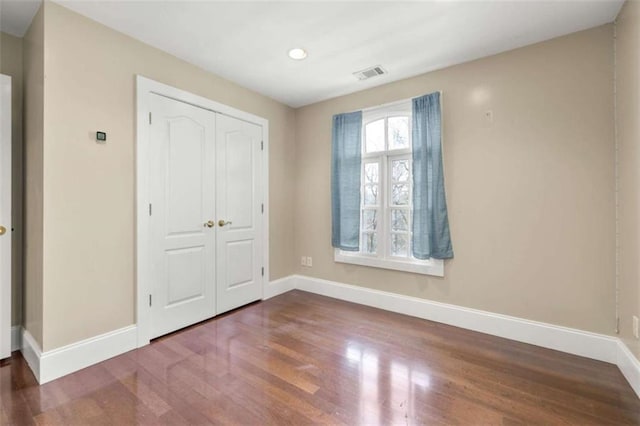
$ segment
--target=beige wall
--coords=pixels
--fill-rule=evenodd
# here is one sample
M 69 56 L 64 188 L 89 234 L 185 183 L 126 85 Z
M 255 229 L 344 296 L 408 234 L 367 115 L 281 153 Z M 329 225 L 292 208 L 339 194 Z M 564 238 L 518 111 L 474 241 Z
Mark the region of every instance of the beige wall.
M 40 8 L 23 40 L 24 72 L 24 189 L 24 276 L 23 325 L 41 346 L 43 331 L 43 184 L 43 132 L 44 96 L 44 10 Z
M 636 1 L 627 1 L 616 20 L 616 112 L 617 126 L 619 193 L 619 294 L 620 336 L 636 355 L 640 358 L 640 343 L 632 336 L 632 315 L 640 316 L 640 249 L 639 245 L 640 229 L 640 112 L 639 104 L 640 98 L 640 3 Z
M 23 118 L 23 40 L 5 33 L 0 32 L 0 73 L 11 76 L 12 80 L 12 217 L 13 234 L 12 239 L 12 325 L 20 325 L 22 310 L 22 238 L 23 222 L 22 218 L 23 164 L 22 160 L 23 142 L 22 122 Z
M 614 136 L 613 119 L 613 25 L 604 26 L 308 106 L 296 111 L 295 256 L 313 256 L 313 268 L 297 266 L 297 272 L 321 278 L 607 334 L 614 333 Z M 446 262 L 444 279 L 334 262 L 330 239 L 330 152 L 332 115 L 438 91 L 443 91 L 444 151 L 446 186 L 455 259 Z M 486 110 L 493 110 L 493 124 L 484 119 Z
M 135 107 L 135 75 L 139 74 L 266 118 L 270 127 L 270 226 L 271 280 L 293 273 L 292 188 L 294 149 L 294 110 L 275 101 L 250 91 L 106 27 L 53 3 L 45 2 L 45 50 L 44 233 L 44 325 L 43 349 L 48 350 L 135 323 L 134 225 Z M 107 144 L 96 144 L 94 134 L 98 129 L 108 133 Z
M 24 41 L 25 70 L 26 246 L 26 327 L 46 351 L 131 324 L 135 321 L 134 212 L 135 74 L 140 74 L 270 119 L 271 279 L 298 273 L 607 334 L 614 332 L 614 251 L 613 34 L 609 25 L 294 110 L 220 78 L 54 4 L 46 1 Z M 456 258 L 446 262 L 444 279 L 335 263 L 330 241 L 330 127 L 333 114 L 416 96 L 436 90 L 444 92 L 445 164 L 451 227 Z M 296 267 L 300 255 L 314 256 L 313 268 Z M 105 130 L 109 136 L 107 145 L 94 143 L 95 130 Z M 493 110 L 493 123 L 485 121 L 486 110 Z

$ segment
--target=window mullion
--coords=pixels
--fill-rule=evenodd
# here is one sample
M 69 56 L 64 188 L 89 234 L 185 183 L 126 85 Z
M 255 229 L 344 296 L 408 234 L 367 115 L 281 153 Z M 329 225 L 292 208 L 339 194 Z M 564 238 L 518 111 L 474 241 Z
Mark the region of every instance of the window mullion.
M 387 200 L 388 190 L 387 186 L 388 182 L 388 175 L 387 164 L 388 158 L 387 154 L 388 146 L 388 117 L 384 116 L 384 133 L 383 137 L 384 143 L 384 150 L 380 158 L 380 163 L 382 171 L 381 188 L 385 189 L 381 191 L 382 195 L 380 204 L 381 212 L 380 210 L 382 224 L 379 242 L 379 257 L 384 259 L 388 257 L 387 252 L 387 240 L 388 236 L 387 225 Z
M 385 165 L 386 154 L 382 154 L 379 158 L 380 177 L 379 184 L 380 197 L 379 202 L 379 211 L 380 219 L 378 225 L 379 232 L 378 233 L 378 246 L 377 257 L 382 258 L 386 258 L 386 211 L 385 207 L 386 203 L 386 195 L 387 191 L 386 186 L 386 181 L 387 171 Z
M 386 177 L 385 186 L 387 190 L 388 198 L 385 202 L 385 223 L 387 227 L 386 229 L 385 238 L 386 247 L 385 256 L 387 259 L 391 258 L 391 234 L 392 236 L 391 228 L 392 230 L 391 221 L 391 213 L 392 189 L 392 181 L 391 170 L 390 164 L 392 156 L 387 152 L 387 155 L 385 157 L 385 165 L 388 173 Z
M 389 158 L 388 149 L 389 145 L 388 136 L 388 117 L 385 117 L 384 122 L 384 132 L 385 150 L 381 157 L 381 164 L 383 172 L 383 179 L 380 186 L 384 188 L 383 196 L 381 200 L 381 211 L 383 227 L 380 235 L 381 244 L 380 257 L 385 259 L 389 257 L 389 241 L 390 235 L 389 231 L 390 227 L 389 220 L 389 208 L 390 204 L 389 197 L 391 193 L 389 166 L 388 168 Z

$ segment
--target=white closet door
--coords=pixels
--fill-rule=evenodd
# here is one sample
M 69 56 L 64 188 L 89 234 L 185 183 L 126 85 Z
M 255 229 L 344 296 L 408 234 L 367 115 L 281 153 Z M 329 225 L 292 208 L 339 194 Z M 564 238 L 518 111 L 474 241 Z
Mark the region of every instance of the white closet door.
M 262 171 L 261 151 L 262 127 L 217 113 L 216 118 L 216 205 L 217 232 L 216 242 L 217 250 L 217 314 L 219 314 L 262 298 L 263 279 L 262 250 L 262 185 L 268 184 L 261 181 Z
M 11 251 L 12 223 L 11 219 L 12 211 L 11 201 L 12 179 L 11 163 L 12 159 L 11 126 L 11 77 L 4 75 L 0 75 L 0 359 L 11 356 Z
M 152 279 L 154 288 L 151 297 L 151 338 L 156 337 L 215 316 L 215 231 L 214 223 L 215 203 L 215 157 L 215 113 L 181 102 L 157 95 L 152 95 L 150 139 L 150 187 L 151 201 L 150 212 Z

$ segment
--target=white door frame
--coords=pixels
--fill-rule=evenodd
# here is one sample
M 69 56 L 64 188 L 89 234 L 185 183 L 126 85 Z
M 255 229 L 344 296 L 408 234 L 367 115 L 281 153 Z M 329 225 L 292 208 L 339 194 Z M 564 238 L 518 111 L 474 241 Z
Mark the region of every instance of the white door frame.
M 149 296 L 153 287 L 150 281 L 150 236 L 148 207 L 149 203 L 149 139 L 150 95 L 154 94 L 166 97 L 262 126 L 264 147 L 262 159 L 262 182 L 264 182 L 263 195 L 264 210 L 263 219 L 263 264 L 264 268 L 263 287 L 263 298 L 265 283 L 269 282 L 269 144 L 269 133 L 268 120 L 263 118 L 162 83 L 137 75 L 136 80 L 136 124 L 137 128 L 136 139 L 136 285 L 136 318 L 138 339 L 137 340 L 138 348 L 149 344 L 151 332 L 150 321 Z
M 12 261 L 11 257 L 12 251 L 12 209 L 11 205 L 12 197 L 12 137 L 11 128 L 12 124 L 11 97 L 11 88 L 12 80 L 10 76 L 0 74 L 0 115 L 1 119 L 0 128 L 0 158 L 2 174 L 0 176 L 0 224 L 6 228 L 6 233 L 0 237 L 0 359 L 11 355 L 11 297 Z

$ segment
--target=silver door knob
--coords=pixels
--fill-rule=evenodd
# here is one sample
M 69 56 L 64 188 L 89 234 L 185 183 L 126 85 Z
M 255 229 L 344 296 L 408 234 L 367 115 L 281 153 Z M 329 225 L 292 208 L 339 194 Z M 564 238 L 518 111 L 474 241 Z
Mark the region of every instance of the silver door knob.
M 232 223 L 231 221 L 219 220 L 218 223 L 219 226 L 222 227 L 226 225 L 231 225 Z

